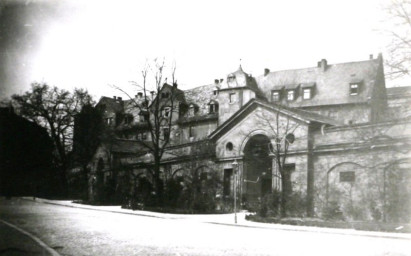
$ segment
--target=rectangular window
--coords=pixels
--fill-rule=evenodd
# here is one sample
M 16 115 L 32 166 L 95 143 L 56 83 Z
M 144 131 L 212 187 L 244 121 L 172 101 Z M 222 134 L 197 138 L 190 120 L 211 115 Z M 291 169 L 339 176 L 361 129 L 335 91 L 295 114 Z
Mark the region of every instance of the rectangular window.
M 272 102 L 276 102 L 280 100 L 280 92 L 278 91 L 272 91 L 271 98 Z
M 230 93 L 229 96 L 229 103 L 234 103 L 236 100 L 236 93 Z
M 357 84 L 350 84 L 350 95 L 358 95 L 358 93 L 359 85 Z
M 162 98 L 168 98 L 169 97 L 169 93 L 168 92 L 164 92 L 160 95 L 162 95 Z
M 311 91 L 312 92 L 311 88 L 304 88 L 303 91 L 303 99 L 311 99 L 312 95 Z
M 224 169 L 223 186 L 223 195 L 226 196 L 230 196 L 231 186 L 231 179 L 233 171 L 233 169 Z
M 163 134 L 164 140 L 168 140 L 170 137 L 170 132 L 169 128 L 163 128 Z
M 189 137 L 194 137 L 194 135 L 193 126 L 189 126 Z
M 169 107 L 165 107 L 163 110 L 163 117 L 169 117 L 170 116 L 171 108 Z
M 355 182 L 355 172 L 353 171 L 343 171 L 345 172 L 340 172 L 339 174 L 340 182 Z
M 293 90 L 289 90 L 287 93 L 287 100 L 289 101 L 293 101 L 295 98 L 295 91 Z

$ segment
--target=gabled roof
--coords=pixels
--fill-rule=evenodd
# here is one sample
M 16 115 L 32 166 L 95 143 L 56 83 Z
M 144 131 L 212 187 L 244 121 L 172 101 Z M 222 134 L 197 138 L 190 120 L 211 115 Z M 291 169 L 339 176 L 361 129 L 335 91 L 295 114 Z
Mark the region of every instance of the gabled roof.
M 243 119 L 254 110 L 259 106 L 267 109 L 270 111 L 277 111 L 283 114 L 300 121 L 304 122 L 308 124 L 313 123 L 331 125 L 340 125 L 340 123 L 330 118 L 310 112 L 304 110 L 286 107 L 282 105 L 274 104 L 264 101 L 256 99 L 252 99 L 245 105 L 222 124 L 213 132 L 209 136 L 210 140 L 224 133 L 229 130 L 239 121 Z
M 324 71 L 321 67 L 315 67 L 300 69 L 287 70 L 271 72 L 267 74 L 257 77 L 257 82 L 259 89 L 270 99 L 271 90 L 289 85 L 301 85 L 302 87 L 308 84 L 315 84 L 315 90 L 313 98 L 308 100 L 302 100 L 300 96 L 296 101 L 289 103 L 291 107 L 303 107 L 325 105 L 356 103 L 366 103 L 372 95 L 373 88 L 379 74 L 382 70 L 382 58 L 381 54 L 377 59 L 373 59 L 364 61 L 327 65 Z M 349 84 L 361 81 L 360 93 L 356 96 L 350 96 L 349 91 Z
M 120 100 L 103 96 L 104 97 L 101 97 L 99 101 L 96 105 L 96 107 L 100 107 L 104 106 L 105 108 L 105 110 L 115 112 L 122 112 L 123 110 L 123 102 Z

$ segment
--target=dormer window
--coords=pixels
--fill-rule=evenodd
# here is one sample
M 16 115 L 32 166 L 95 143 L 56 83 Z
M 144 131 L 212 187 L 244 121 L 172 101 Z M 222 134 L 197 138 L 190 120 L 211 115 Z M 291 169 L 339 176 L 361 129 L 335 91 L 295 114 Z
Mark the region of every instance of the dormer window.
M 359 91 L 359 84 L 357 83 L 352 83 L 354 84 L 350 84 L 350 95 L 354 95 L 352 96 L 358 95 Z
M 276 102 L 280 101 L 280 91 L 272 91 L 271 96 L 271 100 L 272 102 Z
M 295 100 L 295 90 L 288 90 L 287 93 L 287 101 L 291 101 Z
M 303 91 L 303 99 L 311 99 L 312 97 L 312 88 L 304 88 Z
M 194 104 L 190 104 L 188 108 L 188 116 L 191 117 L 196 116 L 194 115 L 198 112 L 199 108 L 198 106 Z
M 212 101 L 212 102 L 209 103 L 209 114 L 216 113 L 218 113 L 218 106 L 219 106 L 217 102 Z
M 305 83 L 301 84 L 302 90 L 302 96 L 304 100 L 310 99 L 313 98 L 314 94 L 315 84 L 315 82 L 311 82 L 309 83 Z

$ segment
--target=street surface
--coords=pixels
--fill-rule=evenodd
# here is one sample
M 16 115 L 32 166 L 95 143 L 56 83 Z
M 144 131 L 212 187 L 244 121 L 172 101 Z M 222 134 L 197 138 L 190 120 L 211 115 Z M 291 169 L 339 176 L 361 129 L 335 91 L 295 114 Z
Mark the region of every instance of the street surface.
M 272 228 L 257 228 L 205 223 L 187 219 L 170 219 L 139 216 L 83 209 L 32 202 L 27 200 L 15 199 L 10 200 L 0 199 L 0 218 L 21 228 L 33 234 L 62 255 L 158 255 L 328 255 L 411 255 L 411 240 L 361 236 L 356 236 L 316 232 L 280 230 Z M 0 225 L 0 237 L 4 246 L 4 239 L 17 243 L 13 239 L 14 234 L 9 234 L 9 230 Z

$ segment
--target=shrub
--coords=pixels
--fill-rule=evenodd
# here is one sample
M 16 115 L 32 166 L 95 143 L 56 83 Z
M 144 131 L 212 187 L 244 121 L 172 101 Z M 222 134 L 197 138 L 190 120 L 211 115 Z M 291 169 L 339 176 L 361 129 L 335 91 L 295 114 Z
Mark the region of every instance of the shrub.
M 330 201 L 323 210 L 322 217 L 327 220 L 344 220 L 343 214 L 339 205 L 338 202 L 334 201 Z

